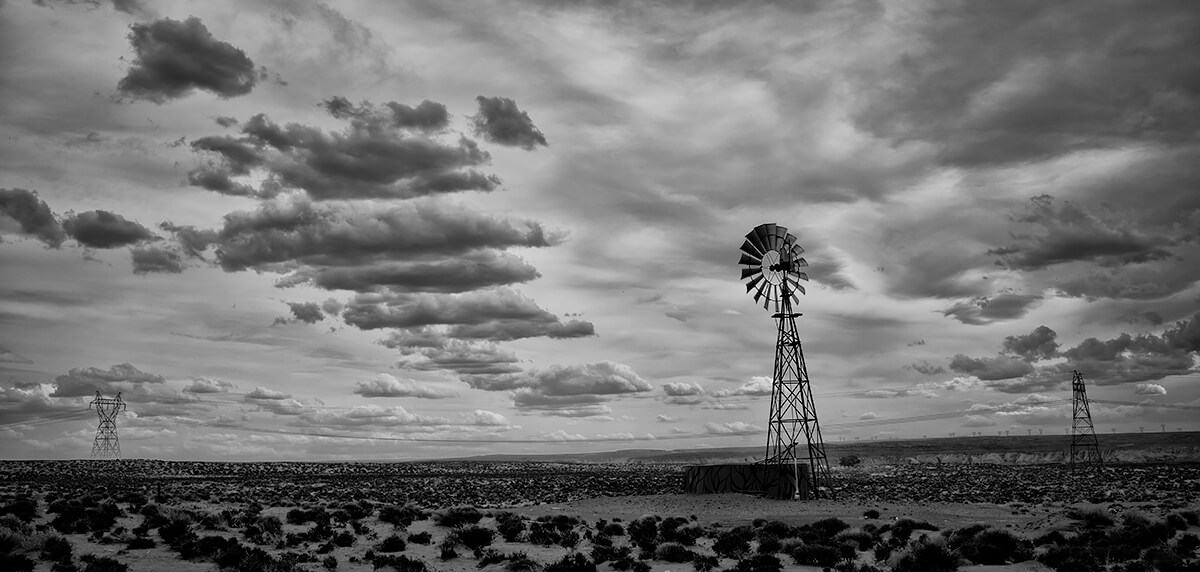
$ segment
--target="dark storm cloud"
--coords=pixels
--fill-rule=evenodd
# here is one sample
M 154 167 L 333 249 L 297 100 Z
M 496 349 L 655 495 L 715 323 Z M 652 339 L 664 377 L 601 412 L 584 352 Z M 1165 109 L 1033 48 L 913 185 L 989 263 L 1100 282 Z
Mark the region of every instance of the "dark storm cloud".
M 913 362 L 909 367 L 915 371 L 924 375 L 939 375 L 945 373 L 945 368 L 940 365 L 934 364 L 928 361 Z
M 545 369 L 494 375 L 461 375 L 462 380 L 473 388 L 488 391 L 513 391 L 514 406 L 523 409 L 548 410 L 577 409 L 582 405 L 593 405 L 609 401 L 615 396 L 647 392 L 652 390 L 652 386 L 626 365 L 609 361 L 569 366 L 555 365 Z
M 1156 326 L 1164 323 L 1164 319 L 1159 313 L 1152 311 L 1146 311 L 1142 315 L 1147 321 Z
M 165 382 L 163 377 L 141 371 L 129 363 L 115 365 L 106 370 L 93 367 L 70 369 L 67 375 L 58 376 L 55 380 L 56 390 L 49 397 L 68 397 L 93 396 L 97 391 L 106 394 L 127 390 L 139 384 L 160 384 Z M 131 385 L 118 385 L 126 382 Z
M 59 248 L 67 236 L 61 225 L 45 202 L 41 200 L 36 192 L 19 188 L 7 189 L 0 187 L 0 223 L 3 223 L 4 216 L 11 219 L 19 226 L 21 234 L 31 236 L 54 248 Z M 4 226 L 0 225 L 0 232 L 5 231 Z
M 474 124 L 475 132 L 489 141 L 504 145 L 520 147 L 527 150 L 533 150 L 539 145 L 544 146 L 548 145 L 544 135 L 533 123 L 528 114 L 518 108 L 514 100 L 502 97 L 486 97 L 481 95 L 476 98 L 479 105 L 479 111 L 472 119 Z
M 942 162 L 961 165 L 1001 164 L 1040 160 L 1079 150 L 1104 149 L 1141 143 L 1173 143 L 1190 140 L 1200 126 L 1200 62 L 1179 55 L 1200 51 L 1200 15 L 1186 0 L 1134 6 L 1121 1 L 1049 3 L 1030 1 L 978 4 L 967 2 L 941 2 L 921 19 L 907 50 L 896 50 L 896 60 L 885 62 L 886 76 L 867 75 L 862 78 L 870 104 L 857 115 L 859 126 L 894 141 L 921 140 L 937 145 Z
M 145 15 L 150 13 L 145 4 L 144 0 L 34 0 L 34 4 L 39 6 L 68 5 L 73 5 L 86 6 L 94 8 L 98 8 L 109 4 L 114 10 L 132 15 Z
M 175 239 L 182 249 L 184 253 L 193 258 L 203 258 L 203 252 L 218 241 L 219 237 L 216 231 L 209 229 L 197 229 L 193 226 L 184 226 L 176 225 L 169 221 L 159 223 L 159 228 L 173 234 Z
M 239 120 L 233 117 L 227 116 L 218 116 L 212 119 L 216 122 L 219 126 L 229 128 L 238 125 Z
M 1057 332 L 1043 325 L 1033 330 L 1030 334 L 1017 336 L 1007 336 L 1003 343 L 1003 351 L 1023 358 L 1030 362 L 1042 359 L 1047 359 L 1057 356 L 1059 345 L 1056 340 Z
M 135 248 L 131 249 L 133 268 L 134 274 L 161 273 L 182 273 L 184 266 L 181 254 L 171 249 L 149 246 L 150 247 Z
M 1029 295 L 1009 293 L 989 297 L 985 295 L 971 300 L 959 302 L 943 311 L 944 316 L 952 317 L 965 324 L 974 325 L 984 325 L 998 321 L 1015 319 L 1023 316 L 1037 303 L 1042 300 L 1042 295 Z
M 367 101 L 355 106 L 347 98 L 335 96 L 322 101 L 321 106 L 332 116 L 339 119 L 356 119 L 368 121 L 383 119 L 388 120 L 393 127 L 404 129 L 414 129 L 425 132 L 437 132 L 445 129 L 449 123 L 449 113 L 444 104 L 425 100 L 413 107 L 393 101 L 385 103 L 383 107 L 374 106 Z
M 215 38 L 198 18 L 191 17 L 182 22 L 167 18 L 144 24 L 134 24 L 128 37 L 135 54 L 133 65 L 117 87 L 120 92 L 133 99 L 145 99 L 159 104 L 186 96 L 196 89 L 209 91 L 223 98 L 245 95 L 252 90 L 259 78 L 254 65 L 241 49 Z
M 409 201 L 387 205 L 351 204 L 316 204 L 305 201 L 263 203 L 256 211 L 241 211 L 228 214 L 219 233 L 217 258 L 225 270 L 233 271 L 285 262 L 346 264 L 358 260 L 380 257 L 408 260 L 431 255 L 453 255 L 486 248 L 505 248 L 515 246 L 542 247 L 555 243 L 558 239 L 544 231 L 538 223 L 530 221 L 513 222 L 495 218 L 467 209 L 436 202 Z
M 1034 367 L 1028 362 L 1022 359 L 1005 356 L 974 358 L 961 354 L 957 354 L 950 360 L 950 369 L 963 374 L 975 376 L 984 381 L 1002 380 L 1021 377 L 1034 371 Z
M 1071 202 L 1056 205 L 1052 196 L 1042 195 L 1030 200 L 1025 214 L 1016 218 L 1016 222 L 1032 226 L 1033 233 L 1020 233 L 1017 241 L 1011 245 L 992 249 L 987 253 L 999 256 L 1004 265 L 1010 268 L 1025 271 L 1042 269 L 1059 264 L 1082 261 L 1108 267 L 1144 263 L 1168 258 L 1172 255 L 1168 249 L 1177 241 L 1165 236 L 1149 234 L 1114 216 L 1102 217 L 1090 212 Z
M 396 291 L 454 293 L 496 286 L 527 282 L 542 276 L 536 269 L 517 256 L 492 249 L 488 249 L 459 256 L 428 261 L 400 262 L 383 262 L 360 266 L 311 267 L 300 270 L 282 281 L 280 285 L 289 286 L 301 283 L 310 283 L 326 290 L 347 290 L 367 292 L 389 288 Z
M 95 210 L 76 214 L 69 214 L 64 218 L 62 225 L 68 235 L 84 246 L 91 248 L 108 249 L 131 245 L 156 238 L 152 232 L 140 224 L 126 219 L 120 215 L 103 210 Z
M 533 301 L 507 288 L 494 288 L 457 294 L 424 294 L 420 295 L 366 294 L 357 296 L 347 304 L 342 316 L 346 323 L 365 330 L 385 328 L 416 328 L 433 325 L 449 325 L 446 336 L 454 338 L 503 340 L 544 336 L 562 338 L 594 335 L 594 329 L 591 323 L 575 320 L 563 324 L 558 316 L 543 309 Z
M 498 177 L 480 172 L 473 168 L 489 163 L 492 157 L 474 141 L 462 136 L 452 142 L 433 137 L 428 131 L 436 127 L 433 110 L 445 110 L 438 104 L 426 102 L 414 109 L 394 102 L 380 108 L 366 103 L 354 107 L 343 99 L 325 101 L 325 106 L 334 116 L 348 121 L 349 125 L 341 132 L 330 132 L 294 122 L 281 127 L 260 113 L 242 124 L 242 136 L 225 135 L 202 137 L 191 143 L 194 150 L 214 155 L 216 159 L 189 172 L 190 184 L 227 194 L 270 197 L 285 189 L 302 189 L 315 200 L 367 198 L 405 198 L 470 190 L 491 191 L 502 183 Z M 247 175 L 259 167 L 266 176 L 264 182 L 255 190 L 233 178 Z
M 325 317 L 322 309 L 319 304 L 312 302 L 287 302 L 290 310 L 296 320 L 306 323 L 311 324 L 321 321 Z

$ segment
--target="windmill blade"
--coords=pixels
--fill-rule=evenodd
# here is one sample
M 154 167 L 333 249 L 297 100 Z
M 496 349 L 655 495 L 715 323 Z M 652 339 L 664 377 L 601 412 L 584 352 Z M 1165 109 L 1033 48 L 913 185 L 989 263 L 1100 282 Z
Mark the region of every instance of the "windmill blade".
M 751 280 L 746 284 L 746 292 L 749 293 L 761 282 L 765 279 L 761 273 Z
M 793 267 L 808 267 L 809 265 L 806 260 L 802 257 L 798 257 L 793 259 L 792 264 Z
M 762 241 L 772 249 L 776 249 L 777 245 L 775 242 L 775 229 L 777 225 L 774 223 L 768 223 L 755 228 L 755 230 L 760 232 Z
M 788 279 L 789 287 L 794 291 L 798 290 L 801 294 L 806 293 L 805 289 L 795 277 L 789 275 Z M 807 276 L 803 279 L 807 280 Z
M 766 290 L 769 284 L 769 283 L 765 282 L 760 283 L 756 292 L 755 291 L 754 299 L 756 303 L 760 300 L 759 299 L 765 296 L 769 298 L 766 293 Z
M 810 280 L 806 272 L 793 272 L 792 275 L 795 279 L 801 279 L 806 281 Z
M 782 245 L 787 244 L 787 241 L 789 234 L 786 227 L 781 226 L 777 226 L 775 231 L 779 244 Z
M 757 257 L 749 254 L 743 253 L 739 260 L 739 264 L 742 265 L 756 266 L 761 264 L 761 257 Z
M 806 290 L 805 287 L 797 282 L 793 285 L 794 291 L 798 291 L 802 294 L 806 294 Z
M 761 274 L 761 268 L 757 267 L 752 268 L 743 268 L 741 271 L 741 279 L 744 280 L 747 278 L 756 274 Z
M 760 254 L 760 256 L 765 254 L 769 249 L 764 243 L 760 233 L 761 225 L 746 235 L 746 239 L 755 247 Z
M 761 258 L 763 251 L 754 245 L 751 241 L 746 239 L 740 249 L 741 252 L 754 257 Z

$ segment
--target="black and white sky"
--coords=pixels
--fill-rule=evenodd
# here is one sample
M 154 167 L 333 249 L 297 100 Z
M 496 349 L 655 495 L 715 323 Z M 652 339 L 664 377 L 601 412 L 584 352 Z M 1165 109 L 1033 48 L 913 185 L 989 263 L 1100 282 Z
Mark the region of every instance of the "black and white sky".
M 1200 406 L 1200 34 L 1200 6 L 1190 1 L 963 2 L 936 0 L 793 2 L 258 0 L 0 0 L 0 458 L 77 458 L 89 455 L 97 417 L 86 409 L 96 391 L 121 394 L 130 407 L 118 419 L 124 456 L 181 459 L 409 459 L 477 454 L 754 445 L 764 442 L 775 334 L 772 318 L 745 295 L 737 264 L 742 236 L 760 222 L 777 222 L 796 234 L 812 267 L 799 325 L 826 440 L 1004 433 L 1060 433 L 1068 426 L 1071 370 L 1085 374 L 1098 432 L 1199 428 L 1193 411 L 1152 406 Z M 890 422 L 942 413 L 935 421 Z

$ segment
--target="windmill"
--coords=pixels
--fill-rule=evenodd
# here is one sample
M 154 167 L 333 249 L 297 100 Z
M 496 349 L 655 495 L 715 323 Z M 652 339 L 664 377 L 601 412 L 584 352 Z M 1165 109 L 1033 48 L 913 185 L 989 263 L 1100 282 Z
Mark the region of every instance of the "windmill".
M 806 496 L 831 498 L 833 493 L 831 475 L 812 395 L 795 319 L 803 314 L 793 311 L 793 305 L 805 291 L 800 281 L 808 281 L 808 275 L 800 269 L 809 266 L 801 254 L 805 251 L 786 227 L 769 223 L 757 226 L 747 235 L 740 251 L 741 279 L 745 281 L 747 293 L 751 293 L 756 304 L 761 303 L 777 322 L 777 336 L 766 449 L 764 464 L 791 464 L 797 492 Z M 809 484 L 805 493 L 799 467 L 802 463 L 806 466 Z

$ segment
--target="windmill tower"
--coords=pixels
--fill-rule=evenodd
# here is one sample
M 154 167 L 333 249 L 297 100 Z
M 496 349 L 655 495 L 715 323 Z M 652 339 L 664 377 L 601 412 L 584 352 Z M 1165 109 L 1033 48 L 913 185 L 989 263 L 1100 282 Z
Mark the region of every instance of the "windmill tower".
M 117 433 L 116 418 L 119 412 L 127 408 L 119 392 L 115 398 L 105 398 L 97 391 L 96 396 L 89 406 L 89 410 L 94 406 L 99 416 L 99 423 L 92 451 L 92 459 L 120 459 L 120 447 Z
M 760 225 L 747 234 L 741 249 L 741 278 L 746 281 L 746 293 L 753 293 L 754 300 L 772 313 L 777 325 L 777 335 L 766 448 L 764 464 L 790 465 L 798 494 L 803 491 L 800 465 L 804 464 L 809 478 L 806 496 L 832 498 L 833 492 L 831 475 L 810 386 L 808 374 L 795 319 L 803 315 L 793 310 L 793 304 L 805 290 L 799 281 L 808 281 L 807 274 L 799 270 L 808 264 L 800 255 L 805 251 L 796 243 L 797 239 L 784 227 L 769 223 Z
M 1102 465 L 1102 458 L 1099 451 L 1098 442 L 1090 414 L 1090 408 L 1086 394 L 1086 390 L 1082 374 L 1074 369 L 1072 382 L 1073 398 L 1072 440 L 1070 447 L 1070 464 L 1073 468 L 1077 463 Z

